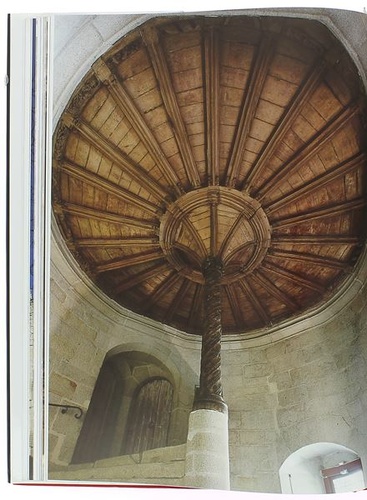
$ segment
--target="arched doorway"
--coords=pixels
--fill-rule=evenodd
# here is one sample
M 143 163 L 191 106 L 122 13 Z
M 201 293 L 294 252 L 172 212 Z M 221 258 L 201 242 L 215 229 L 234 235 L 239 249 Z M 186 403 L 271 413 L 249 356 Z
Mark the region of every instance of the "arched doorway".
M 85 420 L 75 447 L 71 463 L 93 462 L 100 459 L 141 452 L 149 449 L 167 446 L 173 438 L 169 434 L 175 391 L 172 377 L 169 371 L 159 360 L 152 356 L 141 352 L 131 351 L 107 356 L 101 368 L 92 396 Z
M 364 489 L 365 485 L 363 477 L 362 463 L 356 452 L 344 446 L 333 443 L 325 443 L 321 442 L 312 444 L 301 448 L 290 455 L 284 462 L 279 471 L 282 493 L 302 494 L 339 493 L 350 492 Z

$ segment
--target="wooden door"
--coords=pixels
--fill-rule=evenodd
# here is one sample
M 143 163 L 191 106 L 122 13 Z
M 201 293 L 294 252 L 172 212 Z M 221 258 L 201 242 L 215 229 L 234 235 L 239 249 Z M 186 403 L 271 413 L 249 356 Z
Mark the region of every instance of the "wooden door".
M 154 379 L 148 381 L 137 391 L 130 410 L 125 436 L 125 440 L 124 453 L 129 454 L 138 453 L 150 449 L 163 447 L 167 445 L 170 416 L 172 407 L 173 389 L 169 381 L 165 379 Z

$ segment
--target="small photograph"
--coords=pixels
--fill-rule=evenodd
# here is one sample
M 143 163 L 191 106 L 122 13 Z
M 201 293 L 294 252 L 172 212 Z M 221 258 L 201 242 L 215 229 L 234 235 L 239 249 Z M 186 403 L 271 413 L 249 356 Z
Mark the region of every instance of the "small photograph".
M 367 484 L 367 266 L 366 243 L 367 101 L 366 14 L 330 9 L 282 8 L 193 13 L 137 14 L 53 14 L 51 27 L 52 145 L 50 172 L 50 253 L 47 364 L 47 479 L 55 482 L 136 484 L 267 493 L 306 494 L 339 493 L 363 490 Z

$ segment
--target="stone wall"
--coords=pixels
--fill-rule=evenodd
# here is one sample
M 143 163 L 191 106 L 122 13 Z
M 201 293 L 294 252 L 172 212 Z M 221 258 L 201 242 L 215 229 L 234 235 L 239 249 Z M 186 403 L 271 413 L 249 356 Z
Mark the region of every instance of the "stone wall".
M 344 445 L 353 450 L 359 455 L 367 473 L 367 423 L 365 417 L 367 409 L 367 333 L 366 329 L 367 311 L 366 303 L 367 289 L 355 299 L 352 305 L 325 324 L 273 344 L 241 350 L 224 345 L 223 368 L 225 398 L 229 406 L 229 430 L 232 489 L 275 492 L 280 491 L 278 471 L 285 459 L 292 453 L 302 447 L 313 443 L 328 442 Z
M 200 355 L 200 340 L 188 336 L 136 316 L 112 303 L 84 280 L 83 276 L 76 274 L 62 254 L 58 246 L 54 243 L 52 255 L 50 292 L 51 291 L 49 381 L 50 388 L 49 402 L 53 404 L 67 404 L 80 406 L 85 413 L 88 407 L 97 378 L 105 357 L 124 352 L 136 351 L 152 355 L 172 374 L 175 391 L 175 403 L 171 418 L 170 437 L 170 444 L 175 445 L 186 442 L 188 416 L 191 409 L 196 385 L 198 384 L 198 371 Z M 50 406 L 49 423 L 49 457 L 50 467 L 65 466 L 70 463 L 83 419 L 76 419 L 71 411 L 64 415 L 59 408 Z
M 367 402 L 367 326 L 366 289 L 363 289 L 349 306 L 323 324 L 310 327 L 307 321 L 302 323 L 302 332 L 295 331 L 291 337 L 277 340 L 271 335 L 247 341 L 224 340 L 222 358 L 224 396 L 229 408 L 229 428 L 231 488 L 236 490 L 280 492 L 280 485 L 278 471 L 285 459 L 293 452 L 306 445 L 319 442 L 329 442 L 343 445 L 355 451 L 361 458 L 367 471 L 367 423 L 365 418 Z M 199 379 L 200 340 L 135 316 L 112 303 L 79 276 L 55 243 L 53 250 L 51 289 L 50 385 L 50 402 L 76 404 L 86 411 L 101 366 L 107 354 L 133 350 L 150 353 L 162 362 L 172 374 L 180 396 L 179 415 L 175 421 L 177 440 L 171 444 L 184 443 L 195 387 Z M 69 412 L 65 415 L 58 409 L 50 407 L 50 469 L 54 470 L 69 464 L 82 423 Z

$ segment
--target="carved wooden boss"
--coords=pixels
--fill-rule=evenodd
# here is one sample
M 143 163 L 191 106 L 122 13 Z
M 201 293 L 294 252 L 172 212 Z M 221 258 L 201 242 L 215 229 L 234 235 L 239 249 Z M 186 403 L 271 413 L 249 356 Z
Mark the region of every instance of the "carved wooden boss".
M 365 202 L 366 135 L 364 127 L 365 97 L 357 71 L 344 48 L 323 25 L 309 20 L 263 17 L 203 17 L 154 19 L 119 41 L 95 63 L 73 94 L 60 120 L 54 136 L 54 212 L 65 241 L 84 270 L 105 293 L 129 309 L 189 333 L 203 335 L 201 383 L 195 407 L 223 408 L 220 369 L 220 335 L 237 334 L 242 337 L 266 334 L 272 326 L 325 303 L 345 281 L 358 261 L 364 241 L 363 221 Z

